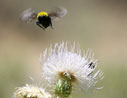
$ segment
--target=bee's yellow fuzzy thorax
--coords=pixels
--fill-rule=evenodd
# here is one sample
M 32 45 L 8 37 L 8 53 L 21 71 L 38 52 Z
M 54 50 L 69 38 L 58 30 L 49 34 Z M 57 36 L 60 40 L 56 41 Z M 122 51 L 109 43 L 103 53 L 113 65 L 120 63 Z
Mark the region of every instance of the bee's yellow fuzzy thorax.
M 48 16 L 48 13 L 44 12 L 39 12 L 37 16 L 37 17 L 42 16 Z

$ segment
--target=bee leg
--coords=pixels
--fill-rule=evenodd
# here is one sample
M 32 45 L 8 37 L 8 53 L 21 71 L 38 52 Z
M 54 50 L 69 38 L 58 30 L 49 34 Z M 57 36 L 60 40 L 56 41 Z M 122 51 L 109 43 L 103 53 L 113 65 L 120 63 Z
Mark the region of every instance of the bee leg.
M 44 30 L 44 27 L 42 26 L 41 25 L 37 20 L 36 24 L 41 28 Z
M 54 28 L 52 27 L 52 23 L 51 21 L 50 25 L 53 30 Z

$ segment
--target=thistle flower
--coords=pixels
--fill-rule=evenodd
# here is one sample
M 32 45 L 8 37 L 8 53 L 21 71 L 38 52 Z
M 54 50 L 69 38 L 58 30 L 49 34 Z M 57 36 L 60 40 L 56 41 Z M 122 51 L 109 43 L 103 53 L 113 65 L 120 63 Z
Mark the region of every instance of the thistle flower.
M 14 94 L 14 98 L 51 98 L 51 96 L 48 92 L 44 92 L 46 91 L 42 88 L 38 88 L 38 87 L 26 84 L 26 86 L 20 87 L 17 88 Z
M 87 91 L 88 89 L 93 87 L 96 83 L 97 81 L 95 80 L 103 76 L 101 70 L 97 70 L 99 71 L 93 73 L 93 72 L 97 66 L 97 60 L 93 58 L 94 54 L 90 51 L 89 50 L 85 53 L 84 51 L 84 54 L 81 54 L 81 50 L 80 47 L 75 45 L 75 42 L 73 45 L 69 46 L 70 45 L 66 42 L 67 43 L 62 42 L 64 43 L 58 44 L 56 43 L 53 48 L 52 45 L 50 48 L 45 50 L 43 55 L 42 56 L 41 60 L 42 64 L 42 73 L 43 75 L 49 83 L 54 85 L 54 91 L 56 96 L 64 98 L 69 96 L 70 95 L 72 91 L 72 87 L 77 87 L 83 90 L 83 91 Z

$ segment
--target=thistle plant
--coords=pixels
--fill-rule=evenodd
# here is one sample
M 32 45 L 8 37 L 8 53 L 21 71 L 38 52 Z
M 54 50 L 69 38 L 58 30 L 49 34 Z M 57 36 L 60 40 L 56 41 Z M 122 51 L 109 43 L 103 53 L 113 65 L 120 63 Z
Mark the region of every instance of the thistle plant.
M 82 52 L 79 46 L 74 44 L 70 45 L 66 42 L 65 44 L 64 42 L 60 44 L 56 43 L 53 47 L 51 45 L 49 49 L 45 49 L 44 53 L 41 55 L 42 73 L 43 78 L 47 81 L 50 86 L 50 88 L 53 92 L 52 91 L 52 95 L 46 92 L 44 92 L 45 90 L 42 92 L 39 88 L 38 90 L 41 94 L 37 93 L 37 91 L 35 94 L 31 87 L 29 87 L 29 91 L 31 89 L 34 94 L 32 96 L 31 92 L 26 90 L 27 92 L 26 94 L 23 90 L 22 92 L 22 88 L 17 89 L 15 93 L 15 98 L 54 98 L 66 98 L 70 96 L 73 92 L 75 90 L 79 91 L 80 90 L 86 92 L 90 89 L 97 89 L 94 87 L 98 80 L 102 79 L 103 78 L 103 74 L 101 70 L 100 69 L 95 72 L 95 70 L 97 66 L 97 61 L 98 60 L 94 59 L 94 54 L 89 50 L 83 53 Z M 19 95 L 23 95 L 20 97 L 19 96 Z M 44 96 L 42 96 L 40 95 L 42 94 Z M 40 96 L 42 97 L 38 97 L 39 96 Z
M 45 89 L 37 87 L 37 86 L 30 85 L 26 84 L 26 86 L 16 88 L 16 90 L 14 94 L 14 98 L 51 98 L 51 96 L 47 91 L 46 93 Z

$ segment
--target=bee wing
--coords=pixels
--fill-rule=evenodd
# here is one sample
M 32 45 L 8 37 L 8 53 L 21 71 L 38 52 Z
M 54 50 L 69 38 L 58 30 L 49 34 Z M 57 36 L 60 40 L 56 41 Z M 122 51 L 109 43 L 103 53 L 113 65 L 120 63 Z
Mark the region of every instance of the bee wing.
M 37 16 L 37 14 L 36 14 L 34 9 L 30 8 L 28 9 L 27 9 L 21 13 L 20 18 L 21 20 L 26 22 L 29 23 L 34 22 L 32 21 L 36 20 Z
M 67 13 L 67 9 L 62 7 L 59 7 L 55 9 L 49 13 L 48 13 L 51 18 L 51 19 L 56 20 L 57 20 L 62 17 L 66 15 Z

